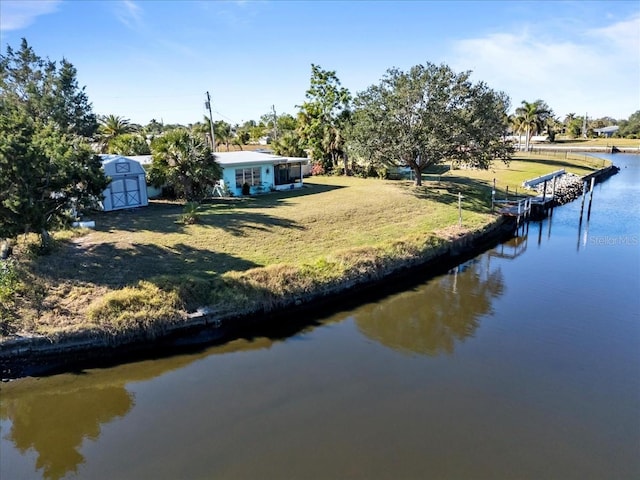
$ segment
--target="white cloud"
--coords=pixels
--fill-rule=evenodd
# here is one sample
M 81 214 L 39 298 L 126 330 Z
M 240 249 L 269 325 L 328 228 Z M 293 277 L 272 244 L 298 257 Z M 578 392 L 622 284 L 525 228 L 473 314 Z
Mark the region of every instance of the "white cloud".
M 532 101 L 539 98 L 547 102 L 558 116 L 562 117 L 567 113 L 572 112 L 597 116 L 611 116 L 624 119 L 640 108 L 640 48 L 639 44 L 640 16 L 631 19 L 588 31 L 584 35 L 565 40 L 554 39 L 553 32 L 532 31 L 526 27 L 517 33 L 499 33 L 459 41 L 454 44 L 455 61 L 451 65 L 458 70 L 473 69 L 475 78 L 484 80 L 493 88 L 503 90 L 511 96 L 513 108 L 523 100 Z
M 33 23 L 38 16 L 44 15 L 55 12 L 62 0 L 36 0 L 26 1 L 2 0 L 0 7 L 0 31 L 6 31 L 19 30 L 27 27 Z
M 603 28 L 593 29 L 587 32 L 587 34 L 611 46 L 614 46 L 634 57 L 636 61 L 640 58 L 640 13 L 634 17 L 628 20 L 618 22 Z
M 135 29 L 140 27 L 142 23 L 142 8 L 132 0 L 122 0 L 118 5 L 118 10 L 116 11 L 116 15 L 119 21 L 129 28 Z

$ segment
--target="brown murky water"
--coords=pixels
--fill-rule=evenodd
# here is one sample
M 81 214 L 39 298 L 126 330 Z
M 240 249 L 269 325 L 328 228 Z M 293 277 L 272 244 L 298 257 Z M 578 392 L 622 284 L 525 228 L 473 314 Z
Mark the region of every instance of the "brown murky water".
M 528 233 L 496 248 L 449 272 L 373 303 L 342 312 L 285 339 L 256 338 L 236 341 L 198 353 L 37 379 L 25 379 L 1 385 L 0 418 L 1 435 L 0 476 L 4 479 L 39 478 L 137 479 L 141 478 L 318 479 L 353 478 L 379 479 L 448 478 L 533 479 L 640 478 L 640 157 L 615 155 L 614 159 L 623 166 L 621 173 L 596 188 L 591 219 L 578 225 L 580 201 L 556 210 L 552 219 L 530 225 Z

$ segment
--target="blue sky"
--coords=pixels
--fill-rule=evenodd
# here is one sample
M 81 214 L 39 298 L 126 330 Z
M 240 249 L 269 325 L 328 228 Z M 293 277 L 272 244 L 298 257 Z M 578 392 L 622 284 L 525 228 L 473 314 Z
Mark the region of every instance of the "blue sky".
M 509 94 L 514 109 L 522 100 L 544 99 L 561 120 L 568 113 L 625 118 L 640 108 L 640 1 L 630 1 L 320 1 L 185 1 L 117 0 L 0 1 L 0 23 L 2 54 L 8 44 L 17 49 L 23 36 L 39 55 L 54 60 L 65 58 L 77 67 L 79 84 L 84 85 L 97 114 L 116 114 L 145 125 L 153 118 L 166 123 L 193 123 L 203 119 L 205 92 L 211 92 L 215 120 L 223 119 L 233 124 L 261 117 L 275 105 L 277 112 L 295 114 L 309 85 L 311 62 L 336 72 L 340 81 L 354 94 L 378 82 L 390 66 L 405 70 L 422 62 L 445 63 L 457 71 L 473 70 L 473 78 Z

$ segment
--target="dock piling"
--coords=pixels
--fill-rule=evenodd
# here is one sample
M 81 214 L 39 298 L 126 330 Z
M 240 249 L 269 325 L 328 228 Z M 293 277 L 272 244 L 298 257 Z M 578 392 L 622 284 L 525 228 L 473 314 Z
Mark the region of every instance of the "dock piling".
M 590 218 L 592 204 L 593 196 L 595 181 L 595 177 L 592 177 L 591 179 L 590 194 L 590 198 L 588 208 L 587 220 L 591 219 Z
M 582 222 L 584 205 L 586 194 L 587 185 L 587 181 L 584 181 L 583 184 L 583 189 L 581 205 L 580 212 L 580 223 Z

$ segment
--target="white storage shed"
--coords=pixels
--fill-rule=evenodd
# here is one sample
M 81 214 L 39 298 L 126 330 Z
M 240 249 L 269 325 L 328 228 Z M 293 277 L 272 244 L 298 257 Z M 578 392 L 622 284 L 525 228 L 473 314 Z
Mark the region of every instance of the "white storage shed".
M 146 206 L 148 205 L 148 198 L 145 171 L 139 162 L 130 158 L 122 156 L 102 156 L 103 160 L 103 168 L 105 175 L 111 178 L 111 182 L 103 192 L 103 210 L 108 211 Z

